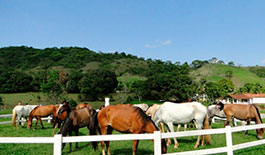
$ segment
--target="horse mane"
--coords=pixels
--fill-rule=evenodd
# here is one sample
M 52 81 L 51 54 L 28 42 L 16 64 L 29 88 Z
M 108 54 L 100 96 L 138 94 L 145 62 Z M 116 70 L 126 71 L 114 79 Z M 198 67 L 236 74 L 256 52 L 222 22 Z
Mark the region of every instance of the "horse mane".
M 156 129 L 157 130 L 158 130 L 157 126 L 155 124 L 150 118 L 151 117 L 148 117 L 142 109 L 138 107 L 134 106 L 132 106 L 135 110 L 137 114 L 137 116 L 139 116 L 141 118 L 144 125 L 143 124 L 144 128 L 147 124 L 147 123 L 151 122 L 154 126 Z

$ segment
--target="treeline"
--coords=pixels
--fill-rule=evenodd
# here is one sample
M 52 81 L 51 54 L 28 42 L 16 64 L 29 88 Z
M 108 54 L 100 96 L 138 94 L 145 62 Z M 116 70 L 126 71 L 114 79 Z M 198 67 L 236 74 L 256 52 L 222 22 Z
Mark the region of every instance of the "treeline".
M 13 70 L 27 71 L 44 70 L 49 69 L 53 67 L 59 66 L 68 69 L 85 69 L 81 71 L 86 73 L 86 65 L 89 65 L 91 63 L 95 63 L 96 66 L 91 66 L 95 68 L 106 69 L 115 72 L 116 76 L 120 76 L 124 74 L 128 74 L 146 76 L 153 74 L 153 69 L 158 70 L 162 72 L 171 70 L 170 66 L 171 68 L 176 66 L 172 64 L 166 64 L 169 62 L 164 62 L 160 60 L 154 60 L 150 59 L 146 60 L 143 58 L 139 58 L 130 54 L 120 53 L 117 52 L 113 53 L 105 53 L 99 52 L 97 53 L 86 48 L 72 47 L 52 48 L 38 49 L 30 47 L 23 46 L 19 47 L 10 47 L 0 48 L 0 71 Z
M 52 99 L 57 101 L 63 96 L 68 93 L 79 93 L 79 99 L 83 101 L 89 101 L 100 100 L 111 93 L 116 92 L 121 92 L 128 95 L 126 101 L 133 98 L 153 100 L 168 100 L 178 102 L 182 102 L 190 100 L 196 100 L 204 96 L 213 101 L 219 97 L 226 97 L 231 93 L 251 92 L 256 93 L 265 92 L 265 88 L 259 84 L 246 83 L 243 87 L 236 90 L 232 81 L 233 73 L 229 72 L 225 78 L 215 83 L 202 78 L 200 81 L 196 81 L 189 76 L 190 70 L 197 69 L 206 64 L 211 63 L 224 63 L 223 61 L 213 58 L 208 61 L 195 60 L 190 65 L 186 63 L 180 64 L 179 62 L 173 63 L 169 61 L 164 62 L 160 60 L 156 60 L 140 58 L 129 54 L 115 52 L 111 53 L 94 52 L 86 48 L 72 47 L 37 49 L 30 47 L 20 46 L 22 47 L 8 47 L 0 49 L 0 93 L 6 93 L 29 92 L 29 91 L 46 93 Z M 125 83 L 117 80 L 118 77 L 123 75 L 137 75 L 145 78 L 141 80 L 136 80 Z M 229 62 L 228 65 L 234 65 L 234 62 Z M 261 73 L 261 71 L 252 69 L 254 71 Z M 53 69 L 57 67 L 61 67 L 61 69 Z

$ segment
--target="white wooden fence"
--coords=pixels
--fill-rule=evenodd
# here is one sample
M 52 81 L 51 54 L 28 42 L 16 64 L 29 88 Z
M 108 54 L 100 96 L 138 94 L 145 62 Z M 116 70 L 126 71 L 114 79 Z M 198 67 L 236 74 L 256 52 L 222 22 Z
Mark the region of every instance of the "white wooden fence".
M 259 125 L 254 125 L 235 127 L 226 126 L 225 128 L 214 129 L 200 130 L 187 131 L 183 132 L 161 133 L 160 131 L 156 131 L 152 134 L 134 134 L 112 135 L 108 135 L 86 136 L 81 136 L 63 137 L 60 134 L 53 137 L 0 137 L 0 143 L 54 143 L 54 148 L 53 153 L 56 155 L 61 155 L 62 143 L 77 142 L 81 142 L 104 141 L 112 141 L 135 140 L 154 140 L 154 155 L 161 155 L 161 139 L 177 137 L 184 137 L 211 134 L 226 134 L 226 146 L 224 147 L 215 148 L 199 150 L 183 152 L 175 153 L 168 153 L 168 155 L 178 155 L 208 154 L 222 153 L 227 152 L 228 155 L 232 155 L 233 151 L 246 148 L 255 146 L 265 144 L 265 139 L 256 141 L 233 145 L 232 138 L 232 133 L 242 131 L 256 129 L 261 128 L 265 128 L 265 124 L 257 124 Z

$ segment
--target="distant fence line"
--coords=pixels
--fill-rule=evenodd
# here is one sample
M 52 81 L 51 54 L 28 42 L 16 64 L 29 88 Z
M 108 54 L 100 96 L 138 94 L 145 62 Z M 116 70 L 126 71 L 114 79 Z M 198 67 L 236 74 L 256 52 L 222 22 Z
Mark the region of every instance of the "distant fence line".
M 265 140 L 258 140 L 241 144 L 233 145 L 232 138 L 232 133 L 241 131 L 250 130 L 261 128 L 265 128 L 265 124 L 260 124 L 256 125 L 250 125 L 246 126 L 234 127 L 227 126 L 224 128 L 212 129 L 198 130 L 178 132 L 162 133 L 160 131 L 156 131 L 152 134 L 133 134 L 111 135 L 105 135 L 83 136 L 78 136 L 64 137 L 60 134 L 58 134 L 53 137 L 0 137 L 0 143 L 46 143 L 53 144 L 53 155 L 62 155 L 62 143 L 79 142 L 107 141 L 112 141 L 135 140 L 154 140 L 154 155 L 161 155 L 161 139 L 177 137 L 177 138 L 181 137 L 196 136 L 201 135 L 224 134 L 226 135 L 226 146 L 222 147 L 207 149 L 190 151 L 173 153 L 166 153 L 169 155 L 183 155 L 202 154 L 206 154 L 225 153 L 225 152 L 229 155 L 233 155 L 233 151 L 246 148 L 255 146 L 265 144 Z

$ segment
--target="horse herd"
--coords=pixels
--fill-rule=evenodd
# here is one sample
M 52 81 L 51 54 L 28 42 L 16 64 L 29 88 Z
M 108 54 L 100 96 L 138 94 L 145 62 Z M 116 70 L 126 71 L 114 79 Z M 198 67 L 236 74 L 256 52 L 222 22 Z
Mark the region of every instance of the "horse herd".
M 248 125 L 250 121 L 254 121 L 258 124 L 263 123 L 257 106 L 251 104 L 247 105 L 235 104 L 224 104 L 220 102 L 207 107 L 199 102 L 191 102 L 179 104 L 170 102 L 165 102 L 162 104 L 154 104 L 150 107 L 146 104 L 135 104 L 137 105 L 124 104 L 110 105 L 106 107 L 102 106 L 97 111 L 89 104 L 80 104 L 74 109 L 70 107 L 68 103 L 64 101 L 60 104 L 56 105 L 44 105 L 46 106 L 28 105 L 23 106 L 21 105 L 16 106 L 13 110 L 12 123 L 15 127 L 21 118 L 22 117 L 29 117 L 27 129 L 30 129 L 32 125 L 32 118 L 36 118 L 35 130 L 39 121 L 43 129 L 44 127 L 40 118 L 53 114 L 53 135 L 57 127 L 60 127 L 62 122 L 64 122 L 59 131 L 59 134 L 72 136 L 72 132 L 75 132 L 75 135 L 78 136 L 79 128 L 86 127 L 88 128 L 90 135 L 97 135 L 98 133 L 102 135 L 109 134 L 114 130 L 124 133 L 131 133 L 135 134 L 146 133 L 152 133 L 160 129 L 163 133 L 164 131 L 163 125 L 165 124 L 169 132 L 174 132 L 174 124 L 187 124 L 191 122 L 194 124 L 197 129 L 210 129 L 211 120 L 214 116 L 227 118 L 224 126 L 229 125 L 229 122 L 235 118 L 247 121 Z M 210 135 L 204 135 L 201 142 L 201 136 L 198 136 L 194 149 L 200 145 L 204 145 L 206 139 L 206 144 L 210 144 Z M 109 141 L 101 141 L 102 154 L 105 155 L 105 142 L 107 149 L 107 154 L 110 155 Z M 162 153 L 167 153 L 167 145 L 170 145 L 171 141 L 169 139 L 166 145 L 166 139 L 161 139 Z M 139 140 L 133 140 L 133 154 L 136 155 Z M 263 129 L 257 129 L 257 139 L 263 139 Z M 92 142 L 93 148 L 97 150 L 97 142 Z M 177 149 L 178 143 L 175 137 L 174 139 L 175 145 L 173 146 Z M 72 145 L 70 142 L 69 152 L 72 152 Z M 76 148 L 78 148 L 78 143 L 75 144 Z M 65 145 L 64 143 L 62 149 Z

